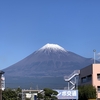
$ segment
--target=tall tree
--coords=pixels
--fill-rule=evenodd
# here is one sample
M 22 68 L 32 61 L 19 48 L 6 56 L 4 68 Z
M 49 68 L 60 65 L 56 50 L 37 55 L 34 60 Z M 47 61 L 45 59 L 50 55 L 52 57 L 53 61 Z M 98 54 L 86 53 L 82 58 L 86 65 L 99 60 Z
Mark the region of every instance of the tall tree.
M 79 86 L 78 91 L 79 89 L 79 100 L 85 100 L 92 99 L 96 99 L 97 93 L 96 92 L 96 88 L 94 86 L 90 85 L 85 85 L 83 86 Z

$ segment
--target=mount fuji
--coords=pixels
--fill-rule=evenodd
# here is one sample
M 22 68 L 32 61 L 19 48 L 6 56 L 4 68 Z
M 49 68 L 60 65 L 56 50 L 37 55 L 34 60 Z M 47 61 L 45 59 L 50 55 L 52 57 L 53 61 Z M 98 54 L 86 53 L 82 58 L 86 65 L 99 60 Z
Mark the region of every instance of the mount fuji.
M 64 75 L 68 75 L 72 73 L 74 70 L 78 70 L 84 67 L 93 63 L 93 59 L 91 58 L 86 58 L 74 53 L 70 51 L 65 50 L 64 48 L 56 44 L 49 44 L 49 43 L 45 45 L 38 50 L 34 52 L 25 58 L 18 62 L 13 65 L 12 65 L 8 67 L 3 70 L 5 72 L 5 76 L 9 78 L 14 77 L 32 77 L 36 78 L 51 77 L 64 77 Z
M 84 67 L 88 65 L 93 63 L 93 59 L 89 58 L 85 58 L 72 52 L 66 50 L 62 47 L 56 44 L 50 44 L 48 43 L 38 50 L 34 52 L 33 53 L 22 60 L 11 66 L 5 69 L 4 68 L 5 74 L 5 75 L 10 76 L 20 76 L 37 77 L 55 77 L 53 76 L 57 77 L 66 75 L 70 74 L 73 70 L 76 70 Z

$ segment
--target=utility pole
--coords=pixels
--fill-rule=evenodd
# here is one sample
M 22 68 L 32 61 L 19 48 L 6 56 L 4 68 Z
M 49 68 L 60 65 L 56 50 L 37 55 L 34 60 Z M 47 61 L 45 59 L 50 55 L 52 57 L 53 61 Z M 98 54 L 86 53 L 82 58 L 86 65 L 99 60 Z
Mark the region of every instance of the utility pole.
M 93 50 L 94 54 L 94 65 L 95 63 L 95 54 L 96 50 L 95 49 Z

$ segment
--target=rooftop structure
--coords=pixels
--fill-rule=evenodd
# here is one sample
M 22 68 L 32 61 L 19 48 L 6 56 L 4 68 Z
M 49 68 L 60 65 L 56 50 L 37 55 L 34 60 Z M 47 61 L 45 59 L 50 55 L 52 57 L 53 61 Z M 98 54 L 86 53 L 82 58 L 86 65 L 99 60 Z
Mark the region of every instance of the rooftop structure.
M 79 80 L 79 84 L 81 85 L 85 85 L 90 84 L 96 87 L 97 93 L 97 98 L 100 99 L 100 64 L 95 64 L 97 63 L 93 64 L 92 64 L 86 67 L 81 69 L 80 71 Z

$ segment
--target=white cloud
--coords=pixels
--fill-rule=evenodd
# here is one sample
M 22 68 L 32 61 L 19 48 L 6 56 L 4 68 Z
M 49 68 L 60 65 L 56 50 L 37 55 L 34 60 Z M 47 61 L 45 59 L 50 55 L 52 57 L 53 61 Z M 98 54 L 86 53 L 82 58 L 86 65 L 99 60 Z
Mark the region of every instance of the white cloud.
M 97 53 L 97 56 L 100 56 L 100 53 Z
M 96 54 L 98 55 L 96 56 L 98 56 L 97 59 L 100 60 L 100 52 Z

